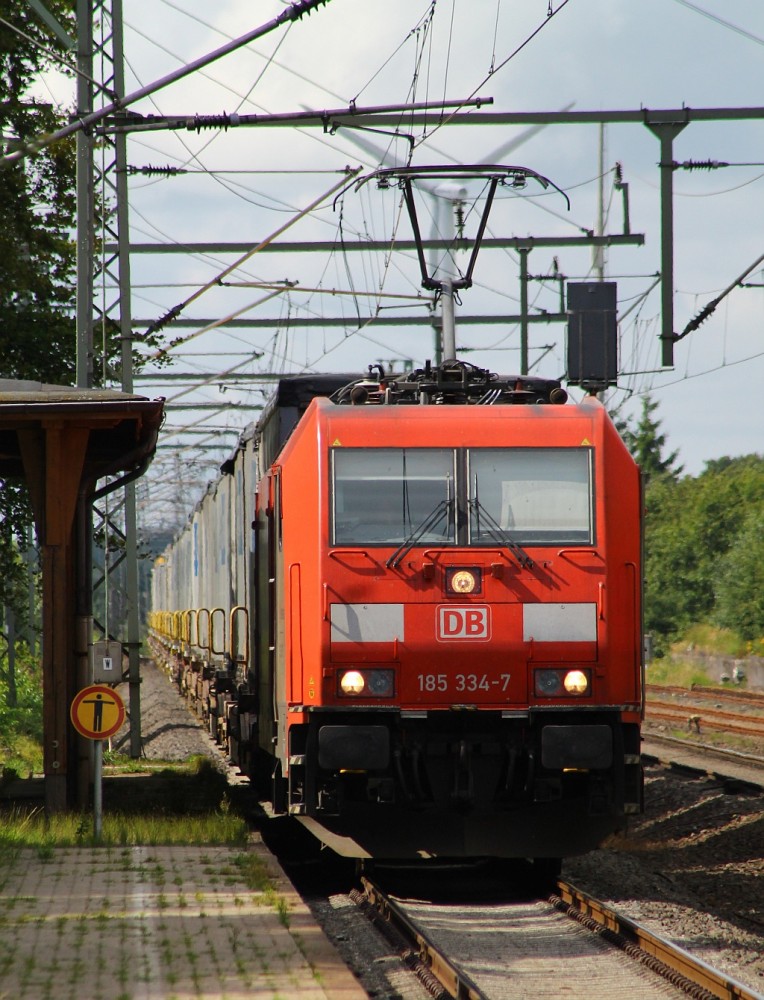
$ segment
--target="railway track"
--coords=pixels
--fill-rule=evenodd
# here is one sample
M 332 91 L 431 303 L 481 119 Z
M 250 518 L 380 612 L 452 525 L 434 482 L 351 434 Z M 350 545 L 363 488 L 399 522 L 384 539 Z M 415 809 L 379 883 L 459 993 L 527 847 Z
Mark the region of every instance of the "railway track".
M 610 998 L 620 994 L 632 1000 L 668 996 L 715 1000 L 721 998 L 760 1000 L 761 996 L 562 880 L 549 896 L 496 903 L 443 904 L 393 897 L 371 878 L 363 878 L 363 893 L 354 889 L 353 900 L 396 947 L 407 965 L 414 970 L 434 997 L 462 1000 L 500 1000 L 521 995 L 537 998 Z
M 645 763 L 660 763 L 671 767 L 682 768 L 711 776 L 726 782 L 731 786 L 736 783 L 764 790 L 764 755 L 748 753 L 698 742 L 689 743 L 687 739 L 649 732 L 643 738 L 642 756 Z
M 647 704 L 646 717 L 651 720 L 661 720 L 680 725 L 684 728 L 700 732 L 704 729 L 727 732 L 764 740 L 764 719 L 754 719 L 737 713 L 705 707 L 702 711 L 693 710 L 688 713 L 687 708 L 663 701 L 650 700 Z
M 645 714 L 647 722 L 665 722 L 693 732 L 700 733 L 705 730 L 732 734 L 760 740 L 764 750 L 764 695 L 754 692 L 723 689 L 693 689 L 647 685 Z
M 695 687 L 689 688 L 676 685 L 666 685 L 646 684 L 646 692 L 648 699 L 655 695 L 666 695 L 690 697 L 699 701 L 717 701 L 721 700 L 733 703 L 747 703 L 764 712 L 764 692 L 738 688 L 724 687 Z

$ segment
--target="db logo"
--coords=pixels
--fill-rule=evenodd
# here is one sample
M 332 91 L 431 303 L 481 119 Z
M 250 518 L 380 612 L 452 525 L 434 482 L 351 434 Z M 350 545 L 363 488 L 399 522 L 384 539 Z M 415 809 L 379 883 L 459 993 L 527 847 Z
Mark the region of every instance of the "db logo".
M 455 607 L 450 605 L 438 606 L 437 631 L 437 639 L 442 641 L 455 640 L 490 640 L 490 608 L 486 606 Z

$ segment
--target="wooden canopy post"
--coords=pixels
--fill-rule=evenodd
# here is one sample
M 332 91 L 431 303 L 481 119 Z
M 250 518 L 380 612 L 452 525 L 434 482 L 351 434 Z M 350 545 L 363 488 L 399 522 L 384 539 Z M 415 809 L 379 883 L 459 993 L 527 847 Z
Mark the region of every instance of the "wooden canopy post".
M 41 550 L 42 582 L 42 648 L 45 805 L 48 814 L 73 806 L 86 807 L 89 787 L 89 756 L 85 749 L 77 759 L 78 739 L 69 717 L 70 706 L 78 690 L 90 682 L 88 662 L 92 616 L 90 511 L 97 480 L 125 473 L 113 487 L 141 476 L 152 458 L 163 413 L 163 401 L 107 390 L 78 390 L 64 387 L 0 380 L 0 479 L 23 479 L 27 482 Z
M 90 433 L 87 427 L 68 426 L 61 419 L 42 422 L 38 430 L 18 431 L 19 445 L 37 526 L 42 572 L 42 649 L 45 804 L 47 813 L 64 810 L 74 794 L 68 785 L 74 778 L 69 763 L 75 744 L 69 721 L 69 706 L 76 692 L 74 624 L 75 559 L 73 549 L 74 518 Z

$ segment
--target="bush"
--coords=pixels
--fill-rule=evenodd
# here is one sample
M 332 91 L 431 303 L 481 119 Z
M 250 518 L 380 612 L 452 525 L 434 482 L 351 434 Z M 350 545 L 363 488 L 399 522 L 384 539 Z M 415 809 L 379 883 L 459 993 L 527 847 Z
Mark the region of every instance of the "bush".
M 42 676 L 41 663 L 29 654 L 24 647 L 18 647 L 15 665 L 15 704 L 11 704 L 7 658 L 4 663 L 0 661 L 0 766 L 3 772 L 16 772 L 24 775 L 28 773 L 42 771 L 42 750 L 43 730 L 42 707 Z
M 672 653 L 679 656 L 683 652 L 688 650 L 711 655 L 737 658 L 741 658 L 747 655 L 747 645 L 743 638 L 733 630 L 726 628 L 720 628 L 705 624 L 699 624 L 693 626 L 683 633 L 681 640 L 672 646 Z

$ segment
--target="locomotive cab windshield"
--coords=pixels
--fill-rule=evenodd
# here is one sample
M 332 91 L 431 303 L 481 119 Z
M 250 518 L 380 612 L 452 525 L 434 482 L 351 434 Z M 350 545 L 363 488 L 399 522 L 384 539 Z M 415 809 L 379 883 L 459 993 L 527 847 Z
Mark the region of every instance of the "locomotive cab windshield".
M 421 542 L 428 544 L 452 544 L 455 537 L 455 525 L 450 511 L 455 471 L 453 452 L 443 449 L 336 449 L 332 453 L 333 481 L 333 541 L 334 545 L 355 544 L 400 544 L 422 530 Z
M 337 448 L 332 449 L 332 544 L 475 546 L 506 544 L 510 547 L 524 545 L 590 545 L 594 543 L 593 477 L 593 451 L 591 447 L 429 449 L 385 448 Z M 521 550 L 521 563 L 529 559 Z

